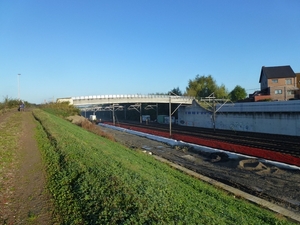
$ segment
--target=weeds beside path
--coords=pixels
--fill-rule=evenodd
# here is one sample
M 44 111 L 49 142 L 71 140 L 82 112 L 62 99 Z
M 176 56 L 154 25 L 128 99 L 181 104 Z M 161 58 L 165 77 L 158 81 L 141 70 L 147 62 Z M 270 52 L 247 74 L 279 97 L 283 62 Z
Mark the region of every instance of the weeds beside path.
M 36 122 L 33 117 L 30 111 L 23 112 L 11 111 L 0 116 L 0 132 L 1 136 L 0 141 L 0 177 L 3 177 L 0 180 L 0 224 L 52 224 L 52 209 L 49 195 L 47 195 L 45 174 L 41 157 L 36 141 L 34 138 Z

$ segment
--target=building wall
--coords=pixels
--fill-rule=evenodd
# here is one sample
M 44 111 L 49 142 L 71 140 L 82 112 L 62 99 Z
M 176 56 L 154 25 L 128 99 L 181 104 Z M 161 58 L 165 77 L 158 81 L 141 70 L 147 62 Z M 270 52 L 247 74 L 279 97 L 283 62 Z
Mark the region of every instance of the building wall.
M 270 95 L 272 100 L 286 101 L 287 100 L 294 98 L 296 93 L 294 90 L 294 88 L 290 86 L 282 86 L 280 87 L 270 87 Z M 278 92 L 280 89 L 281 93 L 278 93 Z
M 265 88 L 268 88 L 268 82 L 267 77 L 263 74 L 262 73 L 261 82 L 260 80 L 261 90 L 267 89 Z
M 300 109 L 299 111 L 300 103 L 297 101 L 288 101 L 284 102 L 278 102 L 278 106 L 276 106 L 277 102 L 272 102 L 264 104 L 265 103 L 244 103 L 236 104 L 236 106 L 228 106 L 229 110 L 231 107 L 231 112 L 224 110 L 216 114 L 215 125 L 215 129 L 221 129 L 238 131 L 257 132 L 261 133 L 280 134 L 285 135 L 300 136 Z M 178 113 L 178 120 L 180 125 L 208 128 L 213 128 L 212 113 L 193 103 L 192 106 L 179 108 Z M 251 104 L 258 104 L 256 109 L 247 113 L 247 107 L 251 108 Z M 275 111 L 281 107 L 284 109 L 283 112 Z M 240 110 L 245 108 L 246 110 Z
M 296 81 L 297 85 L 297 89 L 298 87 L 300 90 L 300 73 L 296 73 L 296 79 L 297 83 Z
M 296 92 L 296 96 L 295 97 L 299 99 L 300 99 L 300 73 L 296 73 L 297 86 L 298 90 Z
M 282 78 L 272 79 L 268 79 L 268 86 L 270 89 L 270 94 L 272 99 L 275 100 L 287 100 L 295 97 L 295 93 L 291 94 L 290 91 L 294 90 L 296 86 L 296 77 L 292 78 Z M 286 84 L 286 80 L 289 79 L 291 80 L 291 84 Z M 275 79 L 278 82 L 274 82 Z
M 258 96 L 254 96 L 254 100 L 255 102 L 264 100 L 269 99 L 271 99 L 271 95 L 256 95 Z

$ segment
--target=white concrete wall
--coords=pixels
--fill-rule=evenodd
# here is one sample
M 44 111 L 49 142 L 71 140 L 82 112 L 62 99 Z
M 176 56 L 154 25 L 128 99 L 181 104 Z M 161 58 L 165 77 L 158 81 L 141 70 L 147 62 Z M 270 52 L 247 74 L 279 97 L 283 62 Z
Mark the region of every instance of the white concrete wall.
M 220 114 L 216 116 L 216 129 L 228 129 L 238 131 L 258 132 L 262 133 L 266 133 L 287 135 L 300 136 L 300 114 L 290 113 L 246 113 L 248 114 L 243 113 L 235 114 L 229 113 L 227 114 Z
M 288 135 L 296 136 L 300 136 L 300 111 L 290 111 L 288 112 L 221 112 L 216 114 L 216 129 L 223 129 L 228 130 L 243 131 L 265 133 Z M 212 117 L 212 113 L 204 109 L 197 104 L 193 104 L 192 106 L 180 108 L 178 112 L 178 120 L 180 125 L 192 126 L 199 127 L 209 128 L 213 128 Z M 291 106 L 291 108 L 294 108 L 294 102 Z
M 260 102 L 253 102 L 241 103 L 227 104 L 221 107 L 219 111 L 220 112 L 245 112 L 243 113 L 250 112 L 299 112 L 300 114 L 300 100 L 294 100 L 292 101 L 280 101 Z M 217 105 L 217 107 L 219 106 L 221 105 Z
M 178 110 L 178 121 L 179 125 L 191 126 L 209 128 L 213 128 L 212 121 L 212 113 L 199 106 L 199 105 L 194 102 L 193 102 L 192 106 L 180 107 Z

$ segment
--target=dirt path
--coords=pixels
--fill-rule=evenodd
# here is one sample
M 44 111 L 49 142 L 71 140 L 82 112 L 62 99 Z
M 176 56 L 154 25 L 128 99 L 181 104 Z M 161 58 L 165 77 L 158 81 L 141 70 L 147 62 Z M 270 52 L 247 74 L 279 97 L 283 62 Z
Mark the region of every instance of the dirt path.
M 36 123 L 30 111 L 24 112 L 10 112 L 9 115 L 4 115 L 0 120 L 0 121 L 8 116 L 15 116 L 21 120 L 19 126 L 20 130 L 13 135 L 17 136 L 17 147 L 15 151 L 15 156 L 14 161 L 10 164 L 14 164 L 7 173 L 11 174 L 5 183 L 2 192 L 6 190 L 11 190 L 6 193 L 6 201 L 1 201 L 0 205 L 4 210 L 1 211 L 0 219 L 0 223 L 5 224 L 52 224 L 52 209 L 49 195 L 46 190 L 46 179 L 41 157 L 34 135 Z M 20 113 L 17 115 L 13 115 L 16 113 Z

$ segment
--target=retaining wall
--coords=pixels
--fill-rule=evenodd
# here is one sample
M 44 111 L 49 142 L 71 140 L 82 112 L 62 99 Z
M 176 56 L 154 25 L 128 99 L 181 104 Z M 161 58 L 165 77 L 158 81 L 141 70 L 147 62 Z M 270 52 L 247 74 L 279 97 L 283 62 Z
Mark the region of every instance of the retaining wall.
M 299 109 L 300 105 L 299 101 L 286 102 L 254 103 L 240 103 L 224 107 L 224 109 L 220 108 L 215 117 L 215 128 L 218 129 L 253 132 L 264 133 L 287 135 L 300 136 L 300 113 Z M 213 128 L 213 113 L 203 108 L 195 102 L 190 106 L 178 108 L 178 121 L 179 125 L 200 127 L 209 128 Z

